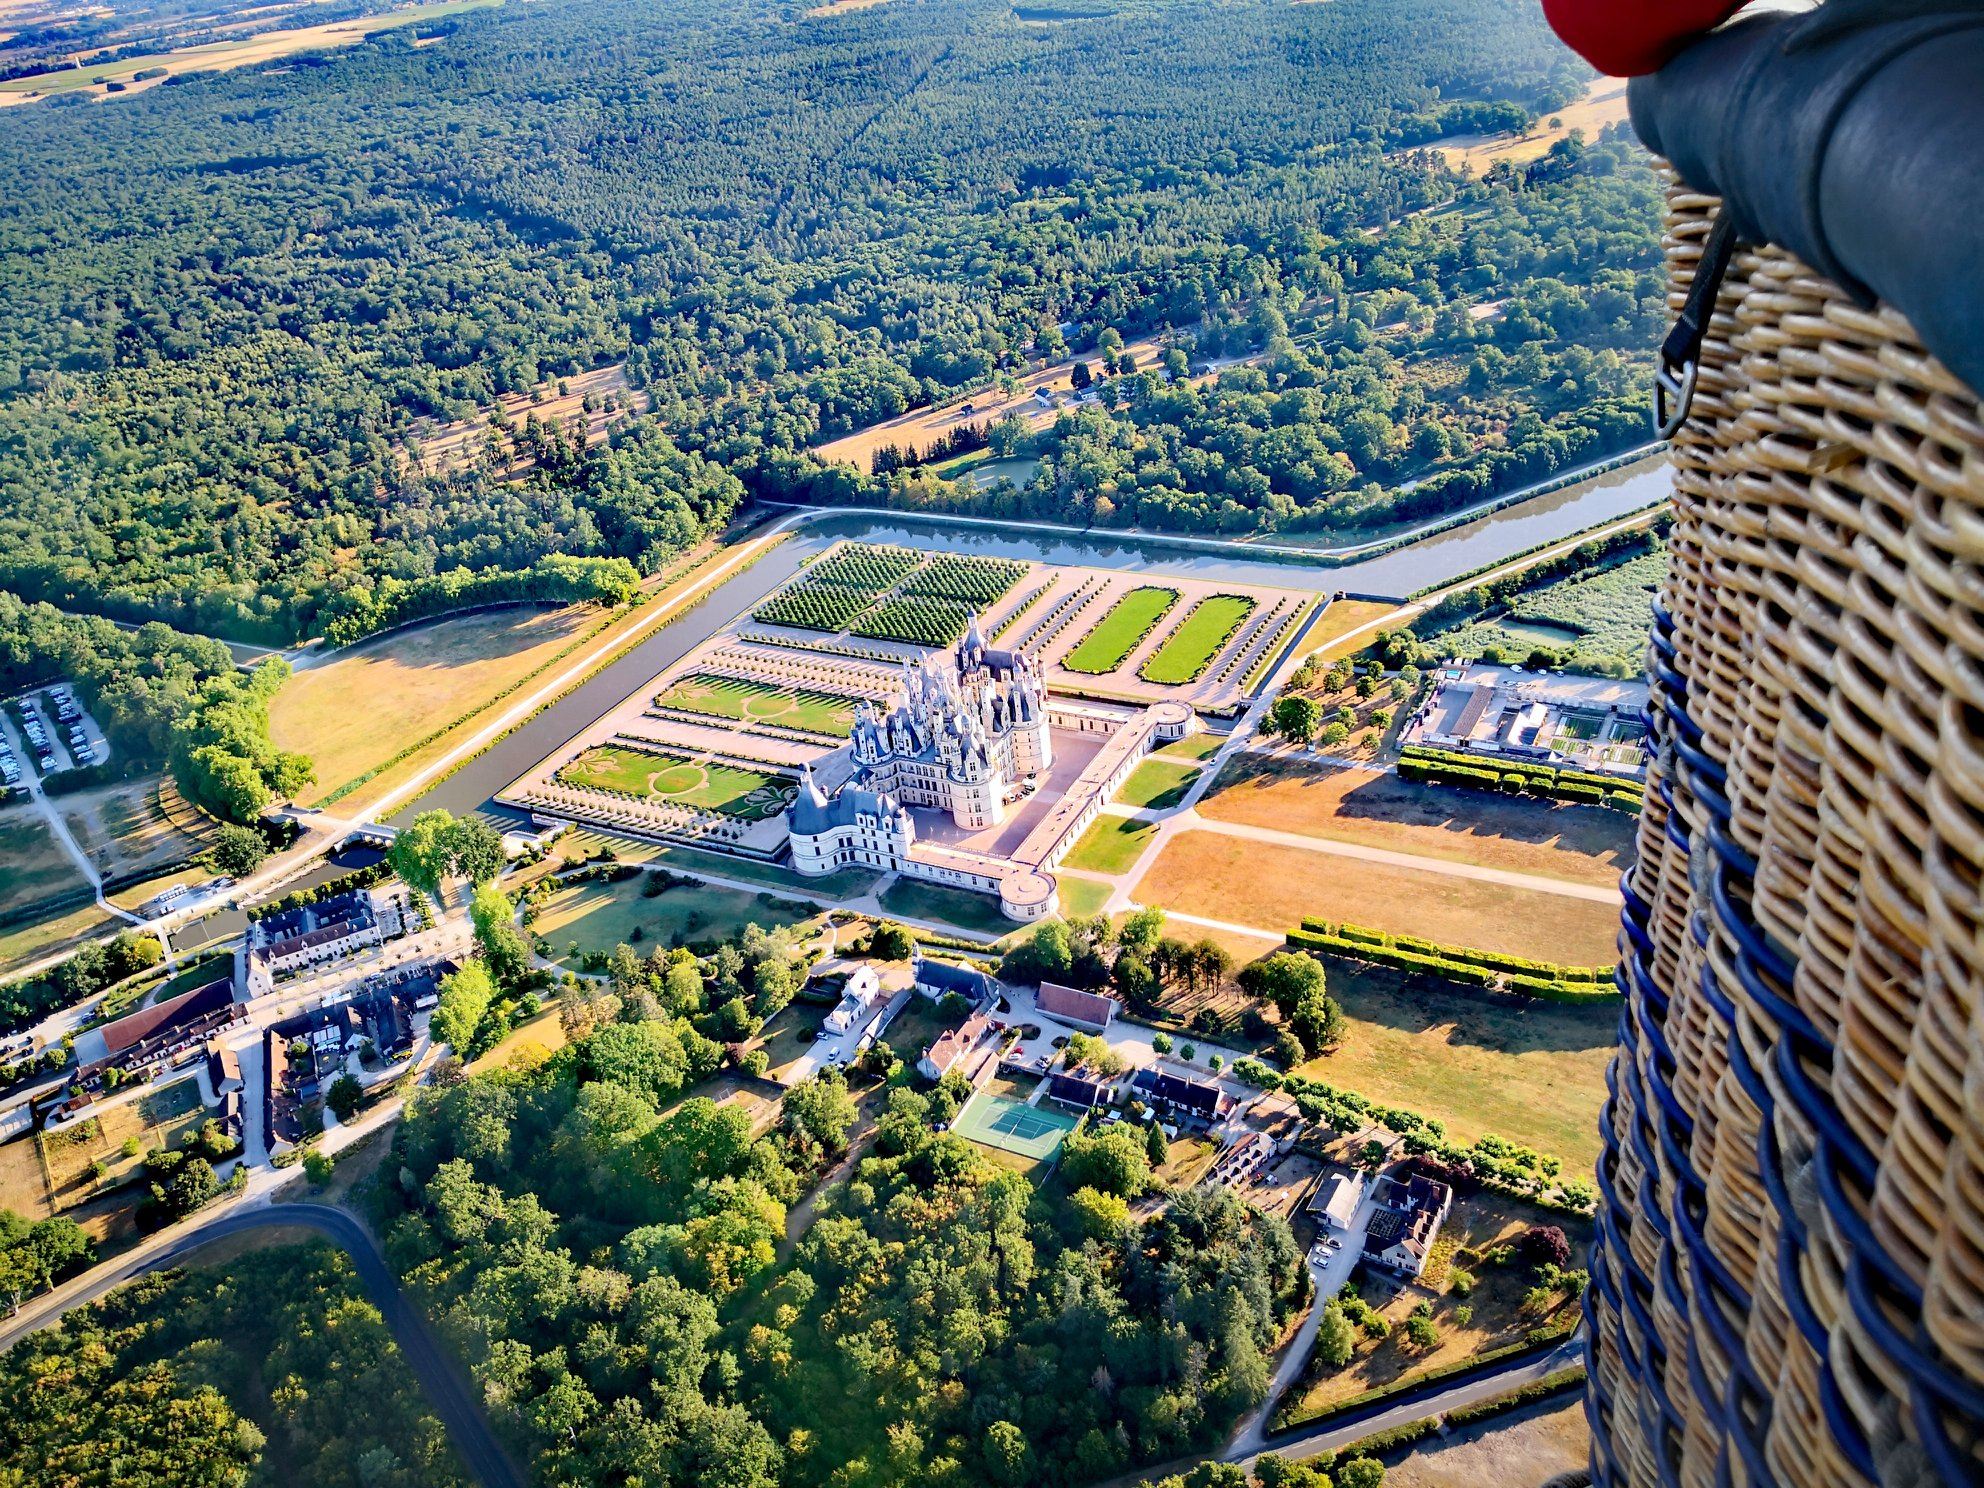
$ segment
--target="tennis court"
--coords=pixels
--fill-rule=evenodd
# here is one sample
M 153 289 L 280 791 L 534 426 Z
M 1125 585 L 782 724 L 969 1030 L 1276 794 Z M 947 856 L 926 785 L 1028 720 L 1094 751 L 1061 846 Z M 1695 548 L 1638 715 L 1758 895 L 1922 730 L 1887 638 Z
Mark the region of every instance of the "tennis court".
M 1078 1125 L 1078 1118 L 1055 1109 L 1032 1107 L 1011 1099 L 982 1092 L 973 1096 L 960 1111 L 951 1128 L 958 1134 L 976 1142 L 1038 1161 L 1052 1159 L 1066 1135 Z

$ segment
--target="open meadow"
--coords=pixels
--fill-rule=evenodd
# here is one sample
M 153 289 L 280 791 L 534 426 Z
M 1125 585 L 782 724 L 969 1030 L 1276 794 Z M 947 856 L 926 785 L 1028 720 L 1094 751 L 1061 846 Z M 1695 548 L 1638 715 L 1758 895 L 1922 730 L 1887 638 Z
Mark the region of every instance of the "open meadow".
M 1635 817 L 1603 808 L 1511 797 L 1406 781 L 1392 774 L 1242 753 L 1231 760 L 1196 808 L 1200 815 L 1217 820 L 1602 886 L 1614 884 L 1632 859 Z
M 1609 964 L 1614 958 L 1618 919 L 1617 905 L 1203 830 L 1189 830 L 1173 836 L 1133 890 L 1136 901 L 1278 934 L 1310 915 L 1477 948 L 1569 964 Z
M 302 794 L 301 804 L 310 805 L 387 764 L 399 750 L 444 728 L 547 664 L 601 617 L 599 610 L 584 606 L 552 608 L 513 606 L 441 620 L 390 633 L 299 671 L 282 685 L 271 705 L 271 732 L 279 747 L 306 752 L 315 760 L 317 783 Z M 388 778 L 383 772 L 358 794 L 360 800 L 384 787 Z M 395 766 L 395 772 L 414 769 L 418 756 Z
M 52 833 L 38 810 L 29 803 L 0 809 L 0 918 L 25 914 L 36 904 L 88 894 L 88 885 Z

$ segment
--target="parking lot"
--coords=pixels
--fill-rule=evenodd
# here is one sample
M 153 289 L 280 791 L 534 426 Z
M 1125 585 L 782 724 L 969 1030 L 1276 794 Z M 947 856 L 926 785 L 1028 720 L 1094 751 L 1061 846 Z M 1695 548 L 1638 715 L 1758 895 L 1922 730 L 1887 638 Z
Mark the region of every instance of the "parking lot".
M 29 783 L 24 774 L 30 763 L 41 778 L 68 769 L 86 768 L 106 762 L 110 753 L 108 742 L 94 719 L 83 709 L 68 684 L 57 684 L 10 699 L 4 707 L 9 728 L 0 735 L 0 786 L 17 789 Z

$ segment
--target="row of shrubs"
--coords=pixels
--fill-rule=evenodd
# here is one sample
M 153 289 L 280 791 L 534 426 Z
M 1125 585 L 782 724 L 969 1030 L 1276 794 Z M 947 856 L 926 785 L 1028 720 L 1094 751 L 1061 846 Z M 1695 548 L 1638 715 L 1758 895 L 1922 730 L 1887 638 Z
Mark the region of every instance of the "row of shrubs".
M 1355 960 L 1408 972 L 1429 974 L 1460 985 L 1501 991 L 1552 1001 L 1578 1003 L 1617 996 L 1610 966 L 1569 966 L 1372 930 L 1365 927 L 1305 918 L 1301 928 L 1288 932 L 1289 945 L 1320 955 Z
M 389 861 L 383 859 L 378 863 L 338 876 L 313 887 L 297 890 L 280 898 L 249 907 L 245 912 L 250 920 L 259 920 L 275 914 L 319 903 L 357 889 L 369 888 L 385 881 L 393 873 Z
M 1552 766 L 1538 762 L 1500 762 L 1485 756 L 1435 749 L 1428 746 L 1408 745 L 1402 750 L 1397 769 L 1402 778 L 1427 783 L 1534 796 L 1637 813 L 1644 803 L 1643 785 L 1626 778 Z

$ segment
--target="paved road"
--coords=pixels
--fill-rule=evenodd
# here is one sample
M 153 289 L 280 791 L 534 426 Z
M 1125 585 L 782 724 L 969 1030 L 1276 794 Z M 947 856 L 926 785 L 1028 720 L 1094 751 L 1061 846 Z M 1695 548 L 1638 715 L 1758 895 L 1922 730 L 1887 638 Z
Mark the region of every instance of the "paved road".
M 468 1470 L 486 1488 L 525 1488 L 527 1478 L 507 1454 L 478 1405 L 471 1382 L 399 1284 L 370 1234 L 342 1209 L 312 1203 L 279 1203 L 245 1211 L 238 1209 L 172 1235 L 164 1244 L 144 1247 L 114 1264 L 91 1271 L 82 1287 L 50 1295 L 61 1299 L 56 1307 L 29 1307 L 0 1327 L 0 1350 L 52 1323 L 69 1310 L 94 1301 L 137 1275 L 178 1265 L 203 1246 L 219 1239 L 263 1228 L 300 1227 L 315 1231 L 348 1253 L 366 1291 L 382 1313 L 408 1365 Z

